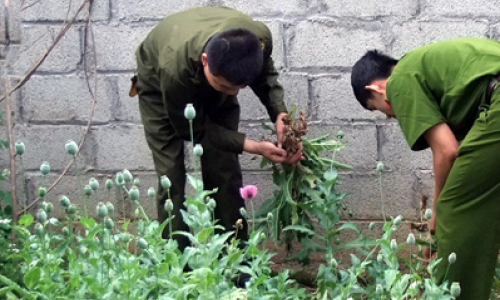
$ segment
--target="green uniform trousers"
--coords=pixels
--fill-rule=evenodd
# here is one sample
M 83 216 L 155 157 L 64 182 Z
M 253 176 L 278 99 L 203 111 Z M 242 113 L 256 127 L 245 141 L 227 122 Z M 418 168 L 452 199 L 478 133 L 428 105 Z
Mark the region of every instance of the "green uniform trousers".
M 460 145 L 459 152 L 447 179 L 437 203 L 437 226 L 436 231 L 438 246 L 438 257 L 444 258 L 437 268 L 437 277 L 439 281 L 459 282 L 461 287 L 461 295 L 456 299 L 465 300 L 488 300 L 490 295 L 500 244 L 500 89 L 497 89 L 491 98 L 491 105 L 481 111 L 472 128 Z M 448 257 L 454 251 L 457 257 L 456 263 L 448 266 Z
M 161 92 L 149 87 L 146 82 L 142 82 L 139 76 L 137 87 L 139 98 L 139 107 L 147 142 L 152 152 L 155 167 L 159 180 L 161 176 L 167 175 L 172 184 L 170 191 L 172 200 L 174 205 L 172 226 L 174 231 L 178 230 L 189 231 L 187 225 L 183 222 L 180 210 L 185 208 L 183 204 L 185 200 L 184 191 L 186 180 L 186 169 L 184 163 L 184 140 L 177 136 L 175 131 L 169 120 L 168 114 L 164 106 Z M 234 226 L 238 219 L 243 219 L 243 229 L 238 231 L 237 239 L 248 240 L 247 223 L 240 213 L 240 208 L 244 206 L 244 201 L 240 195 L 239 190 L 242 186 L 242 174 L 238 158 L 238 154 L 219 150 L 212 146 L 209 141 L 202 141 L 203 153 L 201 158 L 202 176 L 205 190 L 219 189 L 214 196 L 217 205 L 214 214 L 216 220 L 228 231 L 234 230 Z M 240 117 L 240 108 L 236 97 L 229 97 L 224 100 L 220 99 L 203 99 L 212 104 L 205 111 L 211 121 L 228 129 L 237 131 Z M 157 205 L 159 222 L 166 220 L 168 216 L 164 208 L 164 203 L 169 196 L 159 183 Z M 189 245 L 188 238 L 177 235 L 172 238 L 177 240 L 181 250 Z M 163 233 L 163 238 L 168 238 L 168 225 Z

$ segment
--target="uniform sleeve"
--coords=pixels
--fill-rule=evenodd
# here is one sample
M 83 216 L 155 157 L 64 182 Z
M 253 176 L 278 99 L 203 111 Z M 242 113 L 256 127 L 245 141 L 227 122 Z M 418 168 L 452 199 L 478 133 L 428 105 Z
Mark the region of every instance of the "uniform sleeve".
M 196 86 L 183 83 L 175 79 L 166 72 L 161 72 L 160 79 L 164 105 L 171 123 L 178 136 L 185 140 L 191 140 L 189 122 L 184 116 L 184 109 L 188 103 L 192 103 L 196 110 L 196 116 L 193 122 L 193 138 L 195 142 L 203 144 L 208 143 L 212 144 L 216 148 L 225 151 L 236 153 L 242 153 L 245 139 L 245 134 L 228 129 L 213 122 L 210 119 L 203 111 L 203 107 L 200 102 L 200 97 L 195 97 Z
M 279 74 L 274 66 L 274 62 L 271 56 L 272 50 L 272 39 L 267 42 L 264 42 L 264 64 L 262 72 L 250 86 L 250 87 L 265 107 L 269 115 L 272 122 L 276 121 L 278 115 L 283 112 L 288 112 L 284 103 L 284 94 L 282 85 L 278 81 Z
M 436 125 L 447 121 L 440 111 L 438 103 L 426 86 L 424 80 L 415 75 L 398 75 L 390 78 L 387 88 L 387 96 L 393 107 L 397 119 L 404 135 L 411 149 L 417 151 L 425 149 L 429 147 L 423 135 L 427 130 Z

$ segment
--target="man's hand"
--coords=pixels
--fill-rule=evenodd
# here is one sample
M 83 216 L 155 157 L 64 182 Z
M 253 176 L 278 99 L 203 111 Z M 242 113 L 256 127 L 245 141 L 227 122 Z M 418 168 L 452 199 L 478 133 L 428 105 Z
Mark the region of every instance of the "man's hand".
M 287 158 L 287 154 L 285 150 L 278 147 L 272 143 L 267 141 L 255 141 L 247 139 L 244 144 L 244 151 L 254 154 L 258 154 L 263 156 L 275 163 L 280 163 L 284 162 Z
M 275 126 L 277 138 L 277 144 L 278 148 L 282 148 L 282 143 L 285 127 L 284 123 L 283 122 L 283 117 L 288 115 L 287 113 L 283 112 L 278 115 L 276 121 Z
M 288 154 L 288 155 L 284 161 L 283 160 L 282 164 L 287 164 L 291 165 L 295 164 L 299 161 L 301 160 L 305 160 L 305 158 L 302 151 L 303 150 L 303 146 L 301 142 L 299 145 L 299 150 L 294 154 Z

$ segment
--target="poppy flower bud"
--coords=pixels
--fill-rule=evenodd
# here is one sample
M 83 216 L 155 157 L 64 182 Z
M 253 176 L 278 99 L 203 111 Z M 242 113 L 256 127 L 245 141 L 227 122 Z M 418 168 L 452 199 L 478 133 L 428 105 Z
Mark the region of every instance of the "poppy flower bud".
M 40 235 L 44 233 L 44 228 L 42 224 L 38 223 L 36 223 L 34 227 L 34 230 L 35 234 Z
M 152 187 L 150 188 L 149 188 L 147 193 L 148 197 L 150 200 L 154 200 L 156 197 L 156 192 L 154 188 Z
M 47 191 L 46 188 L 42 187 L 39 187 L 38 192 L 38 193 L 40 197 L 44 197 L 45 196 Z
M 141 183 L 139 178 L 135 178 L 134 181 L 133 185 L 138 186 L 136 187 L 140 187 Z
M 450 288 L 450 294 L 454 297 L 458 297 L 460 295 L 461 291 L 461 290 L 460 286 L 458 282 L 453 282 Z
M 111 202 L 107 202 L 106 205 L 107 211 L 108 209 L 108 214 L 112 214 L 113 213 L 115 209 L 113 204 Z
M 111 179 L 107 179 L 105 182 L 106 189 L 111 190 L 113 186 L 113 181 Z
M 174 207 L 173 208 L 173 203 L 171 199 L 168 199 L 165 201 L 164 208 L 167 212 L 172 212 Z
M 202 145 L 198 144 L 196 144 L 193 149 L 193 154 L 196 156 L 201 157 L 203 154 L 203 149 Z
M 390 247 L 392 250 L 396 250 L 397 248 L 397 243 L 395 239 L 392 239 L 390 243 Z
M 378 172 L 382 172 L 385 171 L 386 167 L 385 167 L 384 163 L 380 162 L 378 162 L 376 168 L 376 169 Z
M 337 137 L 338 139 L 342 139 L 344 136 L 344 132 L 341 130 L 340 129 L 337 133 Z
M 67 213 L 71 215 L 76 213 L 76 206 L 74 204 L 70 204 L 66 209 Z
M 133 181 L 133 176 L 129 170 L 125 169 L 121 172 L 123 173 L 123 177 L 124 181 L 128 183 Z
M 86 185 L 84 188 L 84 193 L 87 197 L 88 196 L 92 195 L 92 187 L 91 189 L 90 185 Z
M 96 208 L 96 214 L 97 214 L 99 218 L 103 219 L 108 213 L 108 211 L 106 205 L 103 204 L 105 203 L 99 202 Z
M 431 209 L 426 209 L 425 213 L 425 217 L 428 221 L 429 220 L 431 219 L 433 214 Z
M 39 222 L 44 223 L 47 219 L 47 214 L 43 209 L 39 209 L 36 215 L 37 218 Z
M 70 204 L 70 200 L 67 196 L 63 195 L 64 196 L 61 196 L 59 200 L 61 205 L 64 207 L 68 207 Z
M 115 182 L 117 185 L 118 186 L 123 186 L 125 181 L 124 180 L 124 176 L 122 172 L 118 172 L 115 177 Z
M 145 239 L 141 238 L 140 237 L 138 241 L 138 245 L 142 250 L 143 248 L 143 250 L 148 248 L 148 243 Z
M 455 263 L 457 258 L 456 257 L 456 253 L 452 252 L 448 257 L 448 260 L 449 264 L 453 264 Z
M 104 224 L 106 229 L 111 230 L 114 228 L 114 222 L 110 217 L 106 217 L 104 220 Z
M 383 291 L 383 288 L 381 284 L 377 284 L 376 287 L 376 294 L 378 295 L 382 295 Z
M 406 242 L 408 243 L 406 244 L 414 245 L 415 243 L 415 237 L 413 233 L 410 233 L 407 238 Z

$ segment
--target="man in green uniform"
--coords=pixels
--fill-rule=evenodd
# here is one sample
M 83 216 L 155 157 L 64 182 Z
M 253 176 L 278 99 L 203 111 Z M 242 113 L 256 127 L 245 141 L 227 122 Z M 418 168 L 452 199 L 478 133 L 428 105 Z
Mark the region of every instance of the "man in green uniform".
M 283 90 L 277 79 L 278 75 L 271 57 L 272 49 L 272 37 L 270 31 L 263 23 L 255 21 L 247 15 L 228 8 L 202 7 L 174 14 L 166 18 L 155 27 L 137 49 L 136 54 L 138 67 L 136 87 L 139 97 L 139 106 L 147 141 L 152 152 L 156 171 L 159 177 L 166 174 L 172 183 L 170 191 L 174 207 L 173 230 L 188 230 L 180 214 L 184 200 L 185 173 L 184 156 L 184 141 L 190 139 L 190 127 L 183 113 L 187 103 L 193 103 L 197 114 L 193 121 L 194 141 L 204 146 L 201 161 L 204 186 L 208 191 L 217 187 L 215 217 L 226 230 L 233 230 L 238 219 L 242 219 L 244 228 L 237 231 L 239 239 L 247 240 L 247 224 L 239 212 L 244 203 L 239 191 L 242 186 L 242 175 L 237 155 L 244 151 L 264 156 L 276 163 L 293 163 L 302 158 L 300 151 L 289 156 L 279 143 L 284 127 L 282 119 L 287 113 L 283 98 Z M 275 122 L 278 138 L 278 145 L 265 141 L 252 141 L 238 131 L 240 107 L 236 96 L 241 88 L 248 86 L 251 88 L 266 108 L 271 120 Z M 164 221 L 167 215 L 163 207 L 168 195 L 160 183 L 158 201 L 159 222 Z M 181 250 L 189 244 L 187 238 L 176 236 Z M 169 234 L 165 230 L 164 238 Z
M 435 232 L 438 245 L 438 257 L 445 258 L 438 268 L 439 281 L 460 282 L 462 291 L 459 300 L 484 300 L 489 299 L 500 243 L 500 89 L 496 89 L 498 75 L 500 71 L 500 45 L 498 41 L 476 38 L 460 38 L 430 44 L 408 53 L 399 61 L 375 51 L 368 51 L 353 67 L 351 82 L 356 99 L 367 109 L 381 111 L 389 117 L 396 117 L 411 149 L 417 151 L 430 147 L 432 151 L 435 177 L 434 212 L 431 222 L 431 233 Z M 452 252 L 456 252 L 457 260 L 450 268 L 446 279 L 447 257 Z

